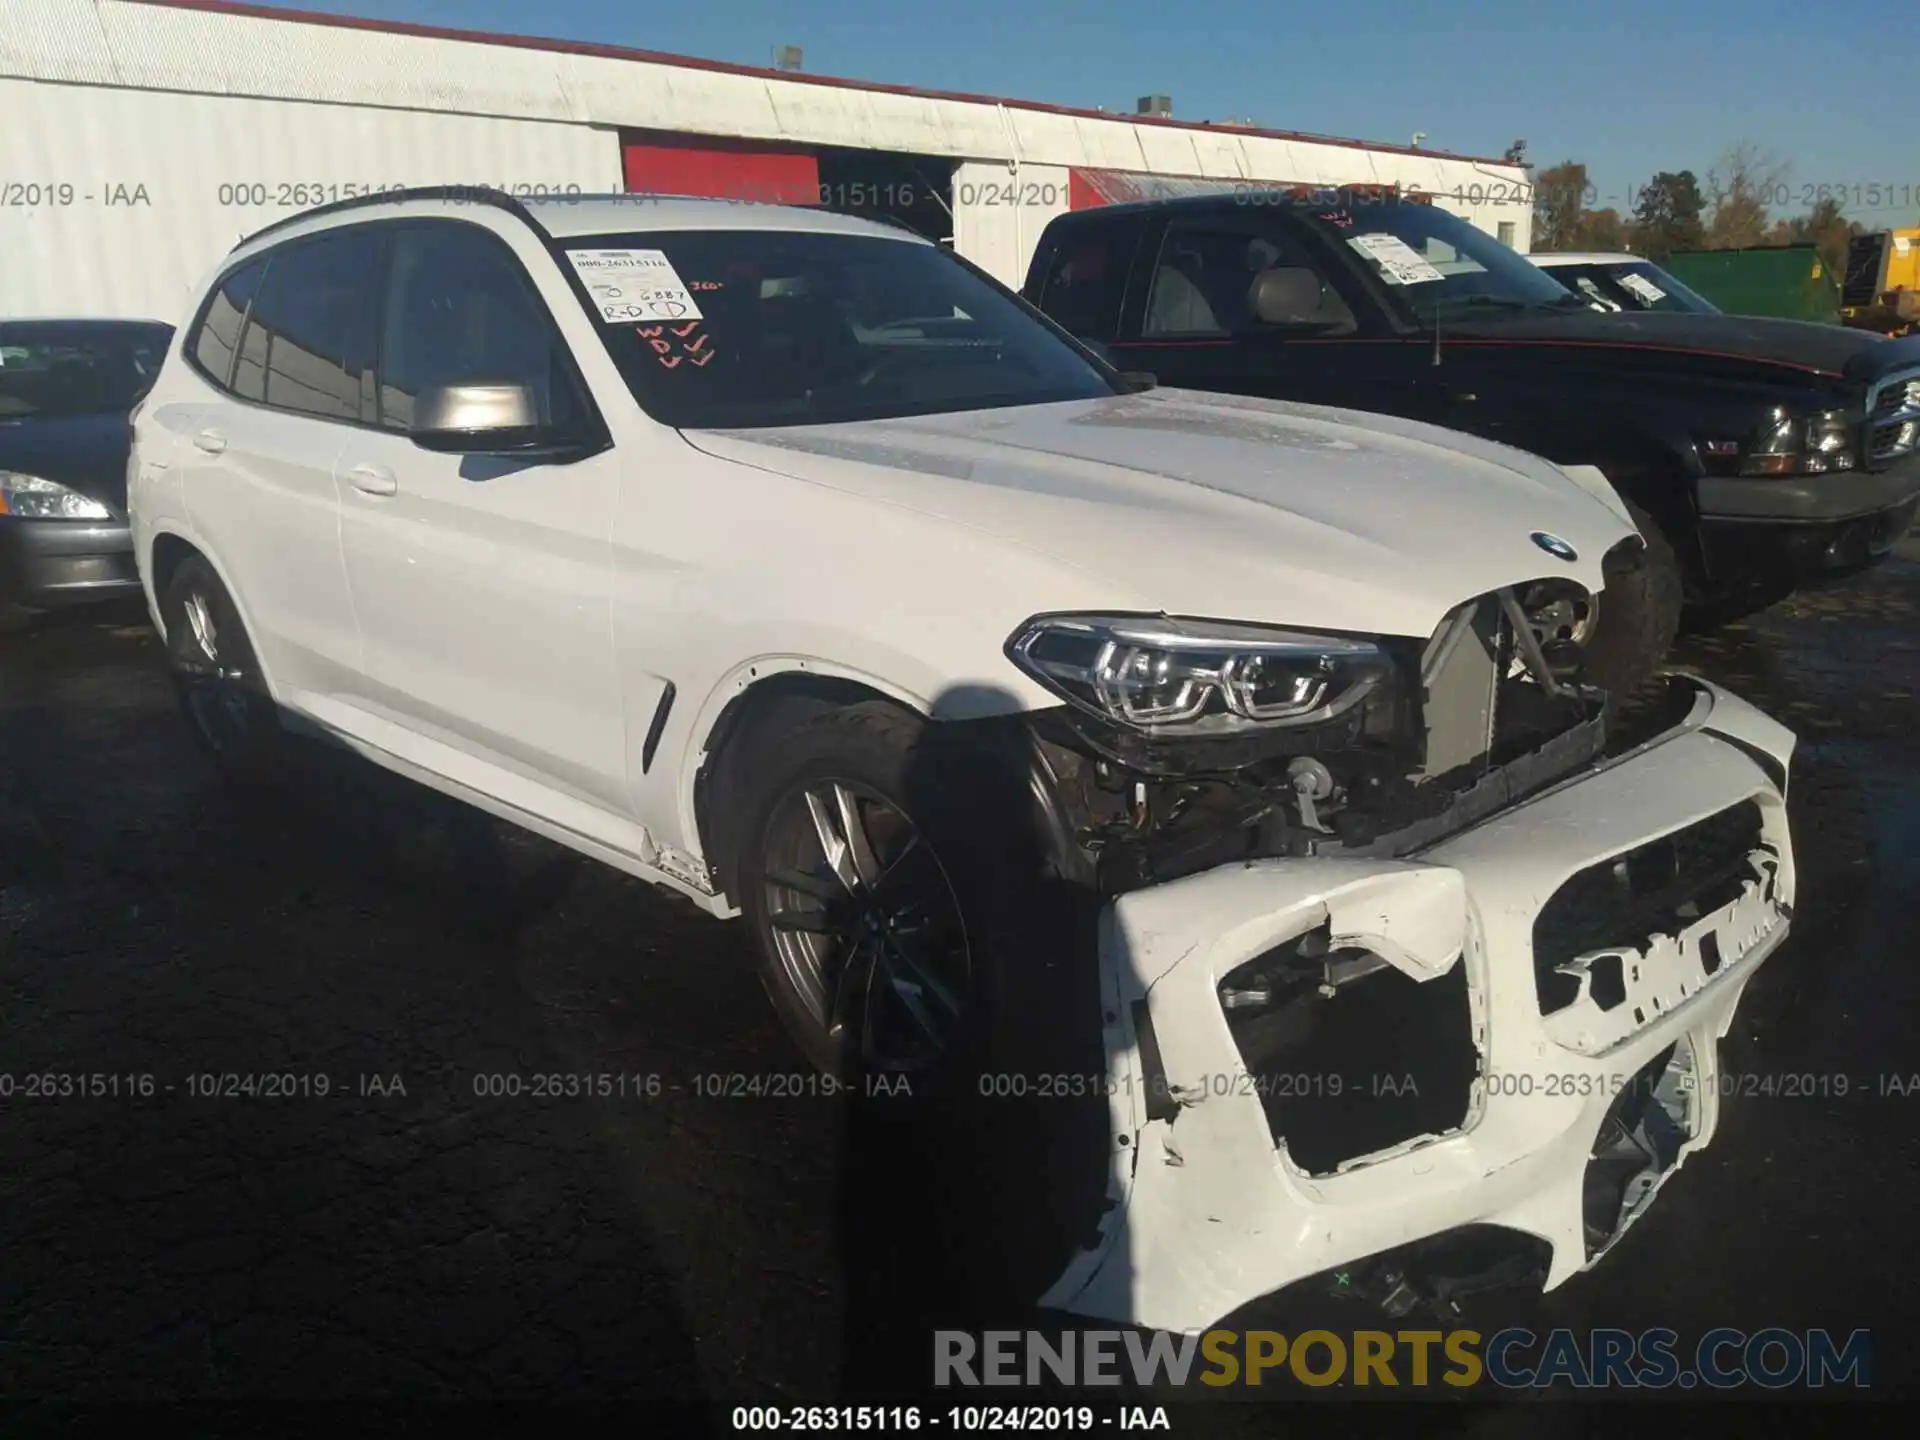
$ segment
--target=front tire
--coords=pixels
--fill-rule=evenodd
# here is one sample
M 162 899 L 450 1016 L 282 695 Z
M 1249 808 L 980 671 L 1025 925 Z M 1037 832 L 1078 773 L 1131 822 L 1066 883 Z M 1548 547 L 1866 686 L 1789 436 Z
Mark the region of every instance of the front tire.
M 1053 876 L 1022 744 L 1011 722 L 932 722 L 884 700 L 813 713 L 782 732 L 763 734 L 742 762 L 737 899 L 755 935 L 762 985 L 808 1061 L 852 1085 L 905 1078 L 910 1094 L 978 1094 L 982 1076 L 1102 1065 L 1096 960 L 1086 896 Z
M 742 908 L 755 935 L 763 986 L 797 1045 L 819 1070 L 857 1088 L 903 1081 L 912 1093 L 951 1091 L 983 1062 L 995 1002 L 1014 952 L 1045 928 L 1034 887 L 1040 870 L 1015 773 L 989 749 L 954 742 L 955 727 L 936 725 L 887 702 L 873 701 L 819 712 L 764 740 L 744 762 L 742 847 L 737 871 Z
M 267 692 L 254 649 L 234 603 L 215 571 L 201 556 L 184 558 L 169 579 L 159 602 L 169 665 L 180 708 L 196 741 L 223 779 L 240 789 L 254 790 L 279 777 L 284 739 L 275 705 Z
M 1071 885 L 1055 869 L 1035 803 L 1025 739 L 1010 721 L 932 722 L 878 699 L 819 712 L 760 735 L 740 763 L 742 809 L 733 885 L 755 937 L 762 982 L 796 1044 L 822 1070 L 841 1079 L 855 1115 L 880 1127 L 875 1153 L 883 1180 L 858 1185 L 846 1217 L 856 1247 L 899 1225 L 902 1205 L 913 1205 L 909 1247 L 875 1265 L 914 1276 L 914 1293 L 969 1294 L 990 1311 L 1010 1298 L 1029 1305 L 1054 1281 L 1103 1212 L 1111 1153 L 1098 953 L 1093 939 L 1098 897 Z M 908 1150 L 928 1156 L 927 1193 L 898 1190 L 897 1165 Z M 905 1046 L 866 1044 L 873 1031 Z M 795 959 L 818 960 L 819 982 Z
M 1679 631 L 1684 598 L 1684 576 L 1673 544 L 1652 516 L 1629 500 L 1626 506 L 1645 543 L 1645 554 L 1639 567 L 1609 583 L 1599 598 L 1597 621 L 1582 653 L 1587 682 L 1608 691 L 1613 709 L 1627 706 L 1647 688 L 1669 652 Z

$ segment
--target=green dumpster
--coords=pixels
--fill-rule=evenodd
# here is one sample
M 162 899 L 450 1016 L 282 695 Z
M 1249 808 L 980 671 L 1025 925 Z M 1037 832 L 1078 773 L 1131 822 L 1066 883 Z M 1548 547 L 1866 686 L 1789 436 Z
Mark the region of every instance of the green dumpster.
M 1672 253 L 1659 263 L 1674 276 L 1730 314 L 1777 317 L 1839 323 L 1840 279 L 1821 259 L 1814 245 L 1791 245 Z

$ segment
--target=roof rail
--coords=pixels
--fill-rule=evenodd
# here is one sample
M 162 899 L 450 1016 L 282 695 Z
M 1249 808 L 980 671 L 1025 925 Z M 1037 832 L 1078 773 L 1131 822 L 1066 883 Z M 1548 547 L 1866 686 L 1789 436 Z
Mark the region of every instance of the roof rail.
M 884 212 L 869 214 L 861 214 L 853 210 L 834 207 L 795 207 L 799 208 L 819 208 L 822 213 L 839 214 L 905 231 L 922 239 L 931 239 L 903 218 L 891 213 Z
M 266 236 L 293 225 L 319 217 L 377 205 L 428 200 L 452 204 L 481 204 L 494 206 L 516 216 L 544 238 L 552 238 L 521 201 L 505 191 L 489 187 L 448 184 L 376 191 L 313 207 L 276 221 L 243 237 L 230 249 L 229 254 Z

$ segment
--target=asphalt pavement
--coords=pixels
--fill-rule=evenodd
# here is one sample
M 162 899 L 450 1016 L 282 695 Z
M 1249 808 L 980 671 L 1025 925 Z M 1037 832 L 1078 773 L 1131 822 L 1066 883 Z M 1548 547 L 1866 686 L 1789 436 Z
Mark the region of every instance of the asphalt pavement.
M 912 1386 L 979 1226 L 940 1201 L 948 1155 L 917 1153 L 815 1092 L 756 986 L 742 933 L 637 883 L 347 759 L 319 760 L 301 796 L 267 814 L 238 811 L 204 769 L 176 716 L 156 641 L 139 612 L 61 616 L 0 639 L 0 1077 L 0 1359 L 0 1397 L 70 1401 L 552 1400 L 633 1406 L 726 1430 L 733 1405 L 849 1402 Z M 1531 1326 L 1872 1330 L 1875 1397 L 1914 1390 L 1920 1028 L 1920 546 L 1877 571 L 1683 646 L 1679 660 L 1754 699 L 1801 735 L 1790 799 L 1802 877 L 1793 938 L 1756 978 L 1724 1053 L 1737 1082 L 1714 1147 L 1691 1160 L 1603 1265 L 1524 1309 Z M 1263 1425 L 1241 1407 L 1204 1428 Z

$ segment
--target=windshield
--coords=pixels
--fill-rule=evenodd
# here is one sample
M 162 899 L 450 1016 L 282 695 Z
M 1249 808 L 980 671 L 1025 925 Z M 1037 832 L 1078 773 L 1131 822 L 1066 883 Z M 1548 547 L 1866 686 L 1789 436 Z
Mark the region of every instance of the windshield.
M 1514 250 L 1455 215 L 1433 205 L 1393 196 L 1350 201 L 1344 195 L 1325 205 L 1302 206 L 1301 216 L 1328 239 L 1347 246 L 1363 260 L 1400 305 L 1422 320 L 1545 310 L 1564 311 L 1581 303 Z
M 605 343 L 636 398 L 649 415 L 678 428 L 740 428 L 838 422 L 1062 401 L 1116 394 L 1107 375 L 1006 291 L 936 246 L 878 236 L 742 229 L 618 234 L 565 240 L 565 254 L 593 298 Z
M 172 331 L 162 325 L 0 325 L 0 419 L 51 418 L 128 411 L 151 387 L 165 355 Z
M 1685 286 L 1674 277 L 1649 262 L 1598 262 L 1547 267 L 1544 271 L 1597 309 L 1608 310 L 1652 310 L 1704 314 L 1720 314 L 1719 308 Z

